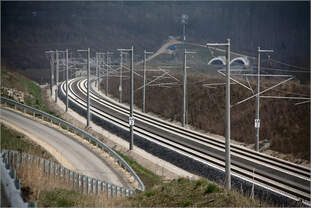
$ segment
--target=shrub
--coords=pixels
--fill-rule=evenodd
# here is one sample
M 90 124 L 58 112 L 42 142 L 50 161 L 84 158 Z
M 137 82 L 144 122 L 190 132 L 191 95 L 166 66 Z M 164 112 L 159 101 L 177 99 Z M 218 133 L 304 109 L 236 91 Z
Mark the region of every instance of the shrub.
M 187 207 L 192 205 L 194 203 L 190 200 L 186 200 L 184 203 L 184 207 Z
M 150 196 L 154 196 L 155 195 L 155 191 L 151 190 L 145 192 L 145 196 L 150 197 Z
M 194 189 L 196 189 L 200 186 L 205 183 L 205 180 L 201 179 L 197 181 L 196 181 Z
M 213 184 L 208 184 L 208 186 L 206 188 L 204 192 L 205 194 L 212 193 L 218 193 L 220 190 L 217 185 Z

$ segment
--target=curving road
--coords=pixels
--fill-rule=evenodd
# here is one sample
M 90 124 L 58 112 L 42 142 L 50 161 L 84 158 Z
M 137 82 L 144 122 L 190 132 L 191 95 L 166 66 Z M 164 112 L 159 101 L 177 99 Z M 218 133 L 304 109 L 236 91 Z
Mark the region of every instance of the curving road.
M 91 151 L 78 142 L 73 138 L 67 135 L 66 135 L 55 129 L 44 125 L 29 118 L 27 118 L 15 112 L 2 108 L 0 108 L 1 112 L 1 119 L 16 127 L 29 135 L 29 134 L 36 138 L 40 139 L 43 143 L 47 145 L 51 152 L 51 148 L 55 150 L 61 154 L 64 160 L 69 161 L 70 165 L 74 167 L 75 171 L 76 171 L 82 174 L 102 180 L 119 186 L 128 187 L 128 186 L 124 179 L 112 168 L 108 166 L 106 162 L 97 156 Z

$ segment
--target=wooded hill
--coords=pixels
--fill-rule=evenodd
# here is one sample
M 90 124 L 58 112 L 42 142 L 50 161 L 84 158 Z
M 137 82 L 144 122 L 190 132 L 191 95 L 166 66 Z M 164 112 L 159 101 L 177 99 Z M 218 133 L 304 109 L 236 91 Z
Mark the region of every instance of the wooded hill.
M 186 29 L 187 41 L 191 42 L 200 43 L 223 41 L 231 37 L 233 51 L 245 53 L 249 55 L 256 55 L 257 46 L 277 51 L 272 55 L 275 59 L 303 67 L 309 66 L 310 48 L 310 19 L 309 2 L 194 2 L 190 1 L 180 2 L 170 1 L 166 2 L 150 1 L 131 1 L 105 2 L 89 1 L 67 2 L 17 2 L 1 1 L 1 54 L 6 63 L 14 68 L 23 69 L 49 69 L 49 62 L 44 53 L 45 50 L 66 49 L 91 48 L 93 57 L 95 52 L 109 50 L 115 52 L 113 59 L 120 58 L 116 48 L 127 48 L 135 45 L 135 54 L 141 54 L 144 49 L 155 51 L 167 40 L 169 35 L 175 36 L 182 36 L 181 14 L 188 14 L 189 20 Z M 33 79 L 35 73 L 25 74 Z
M 261 121 L 260 134 L 260 140 L 270 144 L 270 149 L 287 154 L 291 154 L 299 158 L 309 160 L 310 156 L 310 104 L 294 105 L 300 101 L 279 99 L 264 99 L 262 98 L 260 102 L 260 117 Z M 225 80 L 218 77 L 211 77 L 201 73 L 189 73 L 188 78 L 187 92 L 188 98 L 188 124 L 200 130 L 220 135 L 225 135 L 225 85 L 213 87 L 204 87 L 203 83 L 223 83 Z M 146 112 L 155 114 L 172 122 L 177 122 L 180 124 L 182 116 L 182 85 L 169 87 L 151 86 L 146 88 Z M 255 99 L 253 98 L 241 104 L 231 107 L 231 139 L 248 144 L 254 144 L 255 140 L 255 131 L 254 127 L 255 111 Z M 302 85 L 297 81 L 291 81 L 273 90 L 269 91 L 264 95 L 288 96 L 301 96 L 310 94 L 310 86 Z M 242 100 L 252 95 L 252 92 L 237 84 L 231 84 L 231 106 Z M 119 99 L 119 78 L 111 78 L 109 81 L 109 93 L 116 98 Z M 123 84 L 123 101 L 129 104 L 130 92 L 130 79 L 124 79 Z M 140 110 L 142 106 L 142 89 L 135 90 L 134 99 L 134 103 Z M 281 81 L 274 79 L 262 79 L 261 86 L 263 90 Z M 143 79 L 135 75 L 135 89 L 143 85 Z M 182 81 L 182 73 L 170 73 Z M 159 76 L 159 74 L 149 73 L 146 79 L 152 79 L 155 75 Z M 102 90 L 105 91 L 105 79 L 101 83 Z M 250 80 L 250 84 L 255 88 L 256 84 L 255 80 Z

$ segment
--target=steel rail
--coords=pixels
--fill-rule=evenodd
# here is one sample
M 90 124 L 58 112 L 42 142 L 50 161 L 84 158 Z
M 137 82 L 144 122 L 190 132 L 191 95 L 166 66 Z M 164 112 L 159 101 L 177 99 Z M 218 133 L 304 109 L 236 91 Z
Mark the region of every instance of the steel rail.
M 262 153 L 260 153 L 238 145 L 231 144 L 231 151 L 251 158 L 256 159 L 269 164 L 274 165 L 287 171 L 291 171 L 294 173 L 300 174 L 303 176 L 308 178 L 310 175 L 310 171 L 308 168 L 279 159 L 270 156 Z M 135 116 L 138 118 L 164 128 L 168 130 L 172 130 L 175 133 L 179 133 L 185 135 L 189 138 L 192 138 L 198 141 L 203 142 L 207 144 L 211 144 L 224 149 L 224 141 L 207 136 L 194 131 L 189 130 L 169 123 L 162 120 L 150 117 L 146 114 L 142 113 L 138 111 L 135 111 Z M 112 103 L 108 100 L 104 100 L 99 94 L 91 90 L 93 98 L 102 102 L 102 104 L 106 105 L 119 110 L 123 112 L 127 114 L 128 110 L 127 108 L 117 103 Z M 81 88 L 80 88 L 84 94 L 86 92 Z
M 244 154 L 245 157 L 243 158 L 247 158 L 249 161 L 249 157 L 252 157 L 252 155 L 251 155 Z M 241 154 L 243 155 L 243 152 L 240 151 L 239 153 L 239 157 L 242 157 Z M 222 146 L 218 146 L 218 147 L 223 148 Z M 232 154 L 235 156 L 236 156 L 238 155 Z M 307 179 L 308 180 L 307 178 L 303 178 L 303 179 Z M 267 166 L 265 164 L 262 165 Z M 277 179 L 275 180 L 279 180 L 281 179 Z M 182 145 L 187 145 L 185 144 L 184 144 Z M 216 157 L 215 154 L 214 157 Z M 261 174 L 264 175 L 264 173 Z M 217 146 L 213 147 L 214 148 Z M 242 166 L 241 164 L 240 166 Z M 249 170 L 251 170 L 250 168 Z M 244 168 L 245 170 L 245 167 Z M 260 170 L 259 171 L 260 173 Z M 305 190 L 306 192 L 306 189 Z
M 246 158 L 247 157 L 251 157 L 253 155 L 246 155 L 244 154 Z M 242 153 L 243 155 L 243 152 L 240 151 L 239 154 L 240 154 L 239 156 L 240 158 Z M 303 179 L 310 180 L 307 178 L 303 177 Z M 268 172 L 270 171 L 266 171 L 264 172 Z M 222 147 L 221 147 L 219 148 L 224 148 Z M 185 145 L 184 143 L 183 145 Z M 253 158 L 255 158 L 254 156 Z M 273 157 L 272 159 L 274 159 Z M 280 161 L 282 161 L 281 159 Z M 291 164 L 290 162 L 289 164 Z M 293 165 L 295 165 L 294 163 Z M 257 169 L 256 171 L 258 171 Z M 252 152 L 252 154 L 253 154 L 253 153 Z M 233 155 L 234 155 L 234 154 L 233 153 Z M 262 155 L 263 155 L 263 154 L 262 153 Z M 246 162 L 247 162 L 247 161 L 246 160 Z M 255 160 L 255 162 L 256 162 L 256 161 Z M 263 164 L 263 166 L 264 166 L 264 165 Z M 300 166 L 299 165 L 299 167 L 300 167 Z M 305 167 L 305 169 L 306 169 L 306 168 Z M 264 173 L 263 172 L 263 174 L 264 174 Z M 305 188 L 305 190 L 306 190 L 306 189 Z
M 307 194 L 303 197 L 301 197 L 307 200 L 309 199 L 308 196 L 308 194 Z M 256 174 L 258 174 L 257 171 L 259 170 L 256 170 Z M 257 178 L 255 179 L 259 180 L 261 179 Z M 278 180 L 282 182 L 282 180 L 280 179 Z M 273 180 L 276 181 L 275 177 Z M 206 154 L 204 151 L 203 154 Z M 97 98 L 97 100 L 101 100 L 99 99 Z M 278 160 L 278 162 L 280 161 L 282 160 Z M 291 163 L 287 163 L 287 165 L 289 164 Z M 295 193 L 291 193 L 294 194 L 295 196 Z M 118 105 L 119 107 L 121 106 L 119 105 Z M 146 115 L 144 114 L 143 114 L 144 116 Z M 190 154 L 192 154 L 191 151 Z M 213 156 L 214 155 L 210 156 L 213 157 Z M 269 156 L 268 158 L 270 159 Z M 182 145 L 184 145 L 183 143 Z M 222 146 L 221 148 L 223 148 Z M 300 167 L 299 165 L 298 167 Z M 251 171 L 250 169 L 249 171 Z M 272 183 L 271 185 L 273 185 Z M 71 90 L 72 92 L 72 89 Z M 221 158 L 220 159 L 221 161 Z M 223 159 L 222 160 L 223 162 Z M 263 181 L 264 183 L 264 180 Z M 299 187 L 298 188 L 299 190 Z

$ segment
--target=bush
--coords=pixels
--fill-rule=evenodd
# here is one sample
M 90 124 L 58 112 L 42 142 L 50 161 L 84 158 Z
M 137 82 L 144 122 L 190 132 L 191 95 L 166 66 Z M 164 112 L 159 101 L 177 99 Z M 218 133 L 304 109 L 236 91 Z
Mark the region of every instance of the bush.
M 180 184 L 183 184 L 189 180 L 185 178 L 178 178 L 177 182 Z
M 213 184 L 208 184 L 208 186 L 206 188 L 204 192 L 205 194 L 212 193 L 218 193 L 220 190 L 217 185 Z
M 184 203 L 184 207 L 187 207 L 192 205 L 194 203 L 190 200 L 186 200 Z
M 151 190 L 145 192 L 145 196 L 150 197 L 150 196 L 154 196 L 155 195 L 155 191 Z
M 196 181 L 194 189 L 196 189 L 207 181 L 203 180 L 205 179 L 201 179 L 197 181 Z

